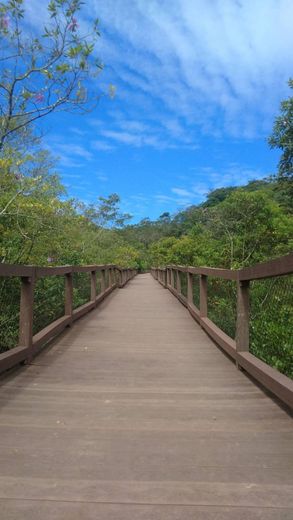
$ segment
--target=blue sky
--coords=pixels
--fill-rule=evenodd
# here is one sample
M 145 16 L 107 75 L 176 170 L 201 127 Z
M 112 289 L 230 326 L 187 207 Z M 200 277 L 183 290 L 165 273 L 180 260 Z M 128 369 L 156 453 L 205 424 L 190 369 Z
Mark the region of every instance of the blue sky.
M 78 21 L 82 28 L 94 17 L 100 17 L 102 38 L 97 43 L 96 53 L 105 64 L 105 69 L 92 86 L 96 92 L 106 93 L 109 85 L 114 84 L 117 90 L 114 100 L 103 94 L 99 105 L 94 111 L 83 116 L 61 112 L 50 116 L 45 122 L 47 146 L 60 158 L 58 168 L 69 194 L 88 202 L 94 202 L 98 196 L 117 192 L 121 197 L 123 210 L 133 214 L 135 222 L 145 217 L 155 218 L 166 211 L 173 213 L 191 204 L 201 202 L 209 190 L 223 186 L 244 184 L 250 180 L 263 177 L 276 171 L 279 153 L 269 149 L 266 139 L 270 133 L 274 118 L 278 114 L 280 101 L 289 95 L 287 82 L 292 72 L 293 33 L 291 24 L 293 17 L 293 2 L 289 0 L 85 0 L 84 12 Z M 39 23 L 40 13 L 40 1 L 30 0 L 28 4 L 32 22 Z

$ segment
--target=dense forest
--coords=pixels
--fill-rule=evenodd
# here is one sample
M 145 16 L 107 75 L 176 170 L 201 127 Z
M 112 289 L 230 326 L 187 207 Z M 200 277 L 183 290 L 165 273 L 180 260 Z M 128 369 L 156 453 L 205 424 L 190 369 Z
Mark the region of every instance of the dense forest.
M 203 265 L 235 269 L 285 254 L 292 250 L 293 232 L 291 181 L 274 178 L 249 182 L 246 186 L 221 188 L 210 192 L 203 203 L 188 208 L 173 215 L 164 212 L 155 222 L 145 218 L 137 224 L 126 224 L 130 216 L 119 211 L 119 196 L 115 194 L 99 199 L 95 205 L 87 205 L 78 200 L 65 198 L 66 191 L 54 169 L 48 152 L 38 150 L 18 160 L 15 150 L 11 150 L 11 156 L 0 159 L 2 174 L 0 180 L 1 229 L 0 246 L 1 262 L 50 265 L 71 264 L 112 263 L 148 270 L 152 266 L 162 266 L 172 263 L 183 265 Z

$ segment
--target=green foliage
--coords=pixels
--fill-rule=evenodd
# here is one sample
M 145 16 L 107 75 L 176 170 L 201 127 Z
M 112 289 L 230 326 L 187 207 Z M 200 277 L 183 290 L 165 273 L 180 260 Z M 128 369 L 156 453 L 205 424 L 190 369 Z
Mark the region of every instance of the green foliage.
M 279 148 L 282 152 L 279 164 L 279 176 L 282 178 L 289 178 L 293 181 L 293 95 L 281 103 L 281 114 L 276 118 L 272 134 L 269 139 L 269 143 L 272 148 Z M 293 79 L 290 79 L 288 83 L 290 88 L 293 89 Z
M 231 338 L 235 338 L 236 328 L 236 306 L 237 302 L 236 287 L 236 283 L 228 280 L 223 280 L 219 278 L 208 277 L 208 317 L 222 330 Z
M 257 190 L 252 189 L 250 183 L 247 187 L 234 189 L 224 197 L 224 201 L 206 206 L 193 207 L 175 216 L 174 221 L 181 221 L 182 236 L 177 237 L 160 238 L 149 246 L 150 263 L 155 266 L 171 264 L 194 265 L 205 265 L 214 267 L 233 268 L 238 268 L 254 264 L 261 261 L 288 253 L 292 249 L 293 220 L 290 214 L 278 203 L 273 187 L 277 184 L 274 181 L 259 185 Z M 158 222 L 158 228 L 162 225 Z
M 227 187 L 223 188 L 219 188 L 210 192 L 207 196 L 207 200 L 203 203 L 203 207 L 209 207 L 214 206 L 224 201 L 227 197 L 232 192 L 238 188 L 232 187 Z
M 250 349 L 252 353 L 270 365 L 292 378 L 293 378 L 292 335 L 293 325 L 293 307 L 292 303 L 293 287 L 293 275 L 280 277 L 265 279 L 251 282 L 250 293 L 251 316 L 250 323 Z
M 65 291 L 64 276 L 47 277 L 37 280 L 34 291 L 34 309 L 33 332 L 35 334 L 54 321 L 64 315 Z
M 142 269 L 143 260 L 141 256 L 140 252 L 131 246 L 127 245 L 122 245 L 117 247 L 116 251 L 114 253 L 113 262 L 117 265 L 124 267 L 129 267 Z

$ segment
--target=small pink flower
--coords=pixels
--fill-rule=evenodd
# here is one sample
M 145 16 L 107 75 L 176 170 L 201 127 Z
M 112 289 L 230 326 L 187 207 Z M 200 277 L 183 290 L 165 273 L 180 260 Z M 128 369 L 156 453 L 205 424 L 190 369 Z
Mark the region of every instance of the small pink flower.
M 69 23 L 68 29 L 73 32 L 75 32 L 77 30 L 78 26 L 77 19 L 73 17 L 71 20 L 70 25 Z
M 2 16 L 1 15 L 0 22 L 0 28 L 4 30 L 8 30 L 10 24 L 10 20 L 8 15 L 6 14 Z
M 35 97 L 34 96 L 36 102 L 43 102 L 45 98 L 43 94 L 43 93 L 40 92 L 36 94 Z

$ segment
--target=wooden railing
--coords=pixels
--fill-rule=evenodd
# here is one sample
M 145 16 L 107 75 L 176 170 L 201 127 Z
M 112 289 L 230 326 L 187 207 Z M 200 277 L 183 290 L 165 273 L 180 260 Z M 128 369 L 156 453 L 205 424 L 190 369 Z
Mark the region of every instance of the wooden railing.
M 22 362 L 30 362 L 41 347 L 58 334 L 66 327 L 71 326 L 73 322 L 94 308 L 102 301 L 117 287 L 121 288 L 138 273 L 135 269 L 127 268 L 121 268 L 115 265 L 64 266 L 56 267 L 43 267 L 0 264 L 0 277 L 17 277 L 21 278 L 18 346 L 0 354 L 0 373 Z M 65 290 L 64 315 L 51 323 L 33 336 L 34 310 L 34 290 L 36 282 L 41 277 L 64 276 Z M 73 307 L 73 273 L 88 273 L 90 277 L 90 298 L 88 302 L 75 309 Z M 101 278 L 101 290 L 97 295 L 97 284 L 96 275 L 99 271 Z
M 244 370 L 271 392 L 288 405 L 293 408 L 293 381 L 252 354 L 249 350 L 249 333 L 250 319 L 249 290 L 251 281 L 267 278 L 286 275 L 293 273 L 293 253 L 280 258 L 253 266 L 237 270 L 220 269 L 204 267 L 188 267 L 173 265 L 162 268 L 153 268 L 151 272 L 153 276 L 163 287 L 167 288 L 186 306 L 193 317 L 217 344 L 235 360 L 237 367 Z M 215 277 L 236 282 L 237 288 L 237 307 L 236 336 L 234 340 L 224 332 L 212 321 L 208 317 L 208 277 Z M 193 300 L 193 274 L 199 275 L 199 307 L 195 306 Z M 182 293 L 180 273 L 186 273 L 187 279 L 187 297 Z M 292 358 L 293 356 L 293 344 L 292 346 Z

